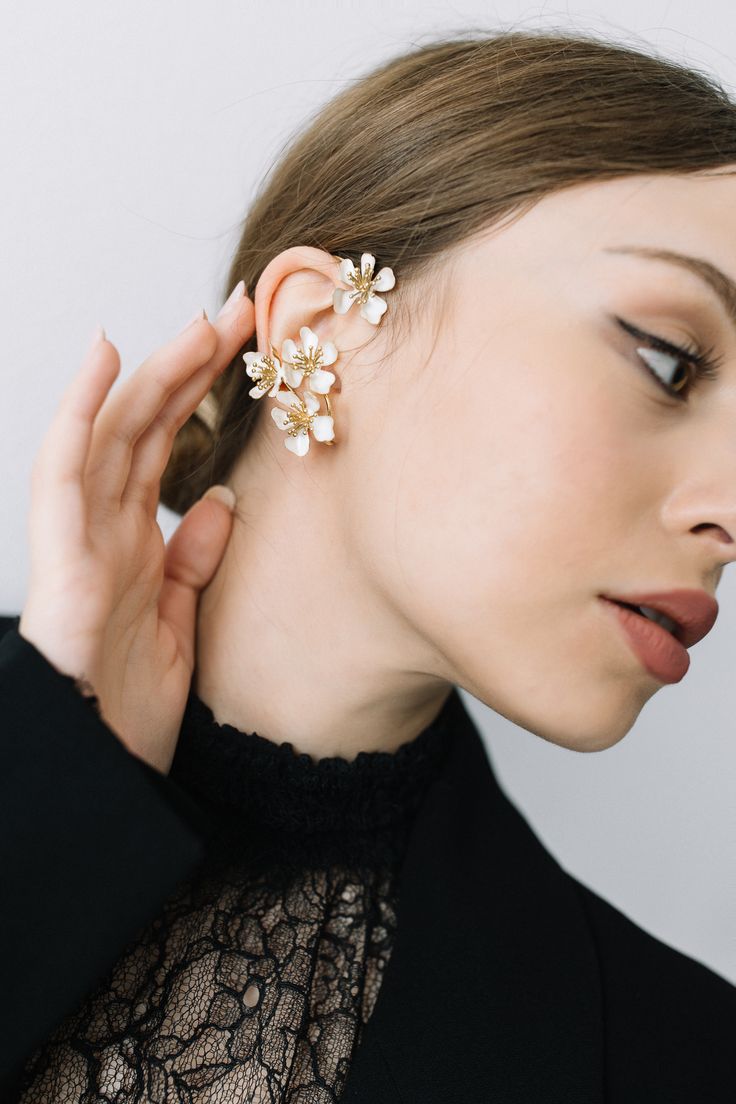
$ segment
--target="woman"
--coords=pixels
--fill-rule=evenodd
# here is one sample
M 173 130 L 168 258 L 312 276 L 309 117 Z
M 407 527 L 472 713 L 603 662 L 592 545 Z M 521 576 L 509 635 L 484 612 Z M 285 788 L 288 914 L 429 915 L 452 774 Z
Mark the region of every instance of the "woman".
M 712 627 L 721 570 L 736 557 L 733 243 L 736 239 L 736 108 L 715 82 L 665 60 L 588 38 L 517 32 L 434 43 L 391 60 L 327 104 L 275 168 L 249 213 L 228 279 L 229 308 L 212 323 L 201 317 L 109 395 L 120 358 L 101 337 L 65 396 L 34 467 L 29 600 L 0 643 L 0 683 L 13 766 L 3 814 L 20 839 L 9 859 L 7 1092 L 28 1101 L 323 1101 L 726 1102 L 736 1088 L 736 988 L 708 968 L 656 939 L 559 867 L 500 788 L 457 685 L 540 737 L 576 751 L 603 751 L 623 738 L 654 691 L 686 673 L 687 647 Z M 186 516 L 165 550 L 155 518 L 158 499 Z M 235 494 L 235 519 L 204 491 L 223 484 Z

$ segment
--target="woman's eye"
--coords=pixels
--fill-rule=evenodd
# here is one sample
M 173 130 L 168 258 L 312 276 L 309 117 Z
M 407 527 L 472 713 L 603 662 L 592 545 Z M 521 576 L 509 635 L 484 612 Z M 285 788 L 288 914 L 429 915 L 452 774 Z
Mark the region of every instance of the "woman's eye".
M 683 354 L 667 352 L 657 347 L 640 346 L 635 350 L 649 368 L 670 394 L 680 394 L 692 383 L 693 369 L 692 363 L 684 359 Z M 674 365 L 674 375 L 678 377 L 675 382 L 667 382 L 666 377 L 672 377 Z
M 699 349 L 682 347 L 654 335 L 641 330 L 620 318 L 615 319 L 626 332 L 646 343 L 636 347 L 636 352 L 645 368 L 657 383 L 666 393 L 682 402 L 686 402 L 694 385 L 701 379 L 718 380 L 720 362 L 712 357 L 712 349 L 702 353 Z

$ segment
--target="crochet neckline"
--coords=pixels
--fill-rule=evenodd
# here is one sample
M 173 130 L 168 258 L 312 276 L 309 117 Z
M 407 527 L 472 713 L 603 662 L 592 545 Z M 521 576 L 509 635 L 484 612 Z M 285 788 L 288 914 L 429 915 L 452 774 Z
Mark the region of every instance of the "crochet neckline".
M 358 833 L 391 826 L 410 818 L 418 807 L 430 782 L 440 771 L 448 748 L 457 691 L 454 687 L 437 715 L 420 733 L 391 752 L 382 750 L 360 751 L 352 761 L 338 755 L 313 759 L 309 754 L 295 751 L 292 741 L 277 743 L 254 732 L 245 732 L 230 724 L 217 722 L 209 705 L 190 688 L 170 777 L 210 808 L 246 818 L 254 826 L 295 834 Z

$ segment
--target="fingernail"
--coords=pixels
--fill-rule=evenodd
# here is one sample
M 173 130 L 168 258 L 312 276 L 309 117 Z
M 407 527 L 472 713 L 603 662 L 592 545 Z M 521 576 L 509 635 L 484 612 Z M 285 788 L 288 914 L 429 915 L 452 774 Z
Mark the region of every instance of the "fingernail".
M 234 508 L 236 503 L 236 496 L 232 489 L 224 485 L 218 485 L 211 486 L 204 494 L 203 498 L 212 497 L 224 504 L 231 512 Z
M 245 290 L 245 282 L 241 279 L 232 292 L 219 311 L 216 317 L 219 318 L 233 308 L 238 301 L 243 298 Z
M 89 346 L 89 354 L 93 351 L 99 342 L 106 339 L 105 330 L 101 325 L 98 325 L 95 330 Z
M 204 308 L 200 308 L 194 316 L 183 328 L 185 330 L 187 329 L 196 322 L 205 318 L 207 318 Z

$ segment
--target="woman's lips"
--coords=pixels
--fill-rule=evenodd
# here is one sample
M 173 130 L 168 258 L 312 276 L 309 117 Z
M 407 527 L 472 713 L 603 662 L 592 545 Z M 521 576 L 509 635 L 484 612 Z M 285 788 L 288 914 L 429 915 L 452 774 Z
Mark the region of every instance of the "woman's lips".
M 636 612 L 611 600 L 601 597 L 600 601 L 609 609 L 623 631 L 630 646 L 648 672 L 663 683 L 675 683 L 680 681 L 689 670 L 690 658 L 685 648 L 673 635 L 657 623 Z

